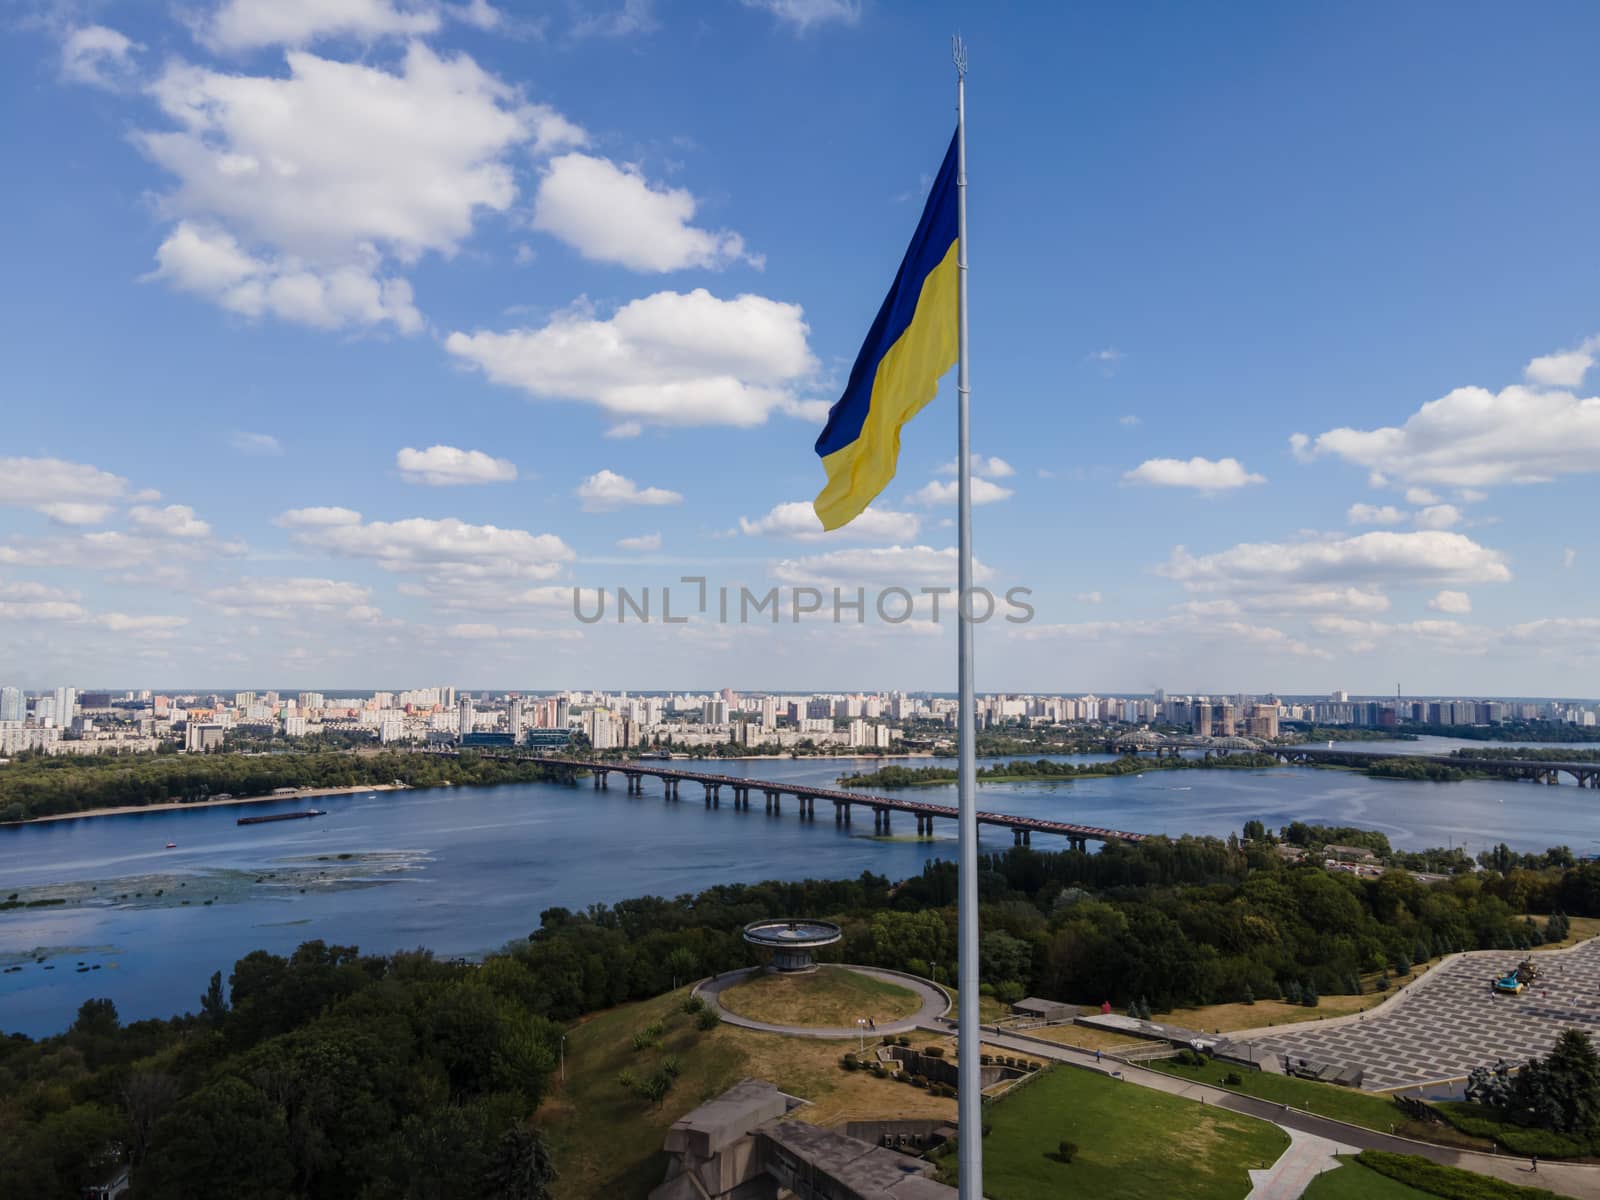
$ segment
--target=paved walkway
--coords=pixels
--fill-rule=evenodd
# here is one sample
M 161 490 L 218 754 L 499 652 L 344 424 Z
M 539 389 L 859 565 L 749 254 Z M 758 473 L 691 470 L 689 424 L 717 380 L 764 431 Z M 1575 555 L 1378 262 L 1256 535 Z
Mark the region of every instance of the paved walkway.
M 1368 1014 L 1232 1036 L 1268 1052 L 1304 1057 L 1341 1068 L 1362 1069 L 1365 1090 L 1390 1090 L 1463 1077 L 1478 1065 L 1491 1065 L 1500 1057 L 1517 1064 L 1548 1052 L 1563 1029 L 1576 1028 L 1600 1036 L 1600 940 L 1589 940 L 1569 950 L 1532 955 L 1540 970 L 1539 979 L 1521 996 L 1495 994 L 1488 980 L 1509 973 L 1529 954 L 1513 951 L 1485 951 L 1456 955 L 1432 969 L 1398 1000 Z
M 1297 1200 L 1318 1174 L 1343 1167 L 1335 1155 L 1356 1153 L 1356 1148 L 1344 1142 L 1336 1142 L 1295 1129 L 1288 1129 L 1291 1145 L 1269 1169 L 1248 1171 L 1253 1187 L 1244 1200 Z
M 1023 1035 L 985 1032 L 982 1041 L 994 1046 L 1124 1079 L 1128 1082 L 1224 1108 L 1279 1125 L 1292 1135 L 1296 1131 L 1357 1149 L 1371 1149 L 1421 1156 L 1436 1162 L 1526 1186 L 1532 1185 L 1584 1200 L 1600 1199 L 1600 1166 L 1545 1162 L 1534 1176 L 1526 1159 L 1452 1149 L 1381 1133 L 1163 1073 L 1115 1061 L 1108 1057 L 1097 1063 L 1092 1052 Z M 948 1035 L 953 1029 L 953 1023 L 942 1019 L 924 1027 Z
M 921 1001 L 920 1009 L 911 1016 L 895 1021 L 880 1021 L 869 1033 L 873 1036 L 906 1033 L 942 1018 L 951 1008 L 951 997 L 936 985 L 912 975 L 879 968 L 842 964 L 826 964 L 817 969 L 828 970 L 835 966 L 900 987 L 917 994 Z M 691 993 L 717 1011 L 724 1022 L 747 1029 L 793 1036 L 823 1039 L 857 1038 L 863 1031 L 857 1027 L 825 1027 L 782 1025 L 757 1021 L 739 1015 L 722 1006 L 719 994 L 727 988 L 745 981 L 767 968 L 755 967 L 730 972 L 701 981 Z

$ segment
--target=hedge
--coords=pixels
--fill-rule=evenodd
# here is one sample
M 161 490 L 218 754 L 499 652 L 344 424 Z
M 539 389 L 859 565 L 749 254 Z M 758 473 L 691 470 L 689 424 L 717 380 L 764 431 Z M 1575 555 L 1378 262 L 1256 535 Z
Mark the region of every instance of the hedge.
M 1454 1128 L 1470 1136 L 1492 1139 L 1512 1154 L 1550 1158 L 1581 1157 L 1595 1152 L 1594 1144 L 1552 1131 L 1506 1123 L 1497 1119 L 1492 1110 L 1476 1104 L 1456 1102 L 1439 1102 L 1434 1107 Z
M 1354 1157 L 1357 1163 L 1399 1182 L 1446 1200 L 1557 1200 L 1556 1192 L 1506 1183 L 1494 1178 L 1440 1165 L 1422 1157 L 1367 1150 Z

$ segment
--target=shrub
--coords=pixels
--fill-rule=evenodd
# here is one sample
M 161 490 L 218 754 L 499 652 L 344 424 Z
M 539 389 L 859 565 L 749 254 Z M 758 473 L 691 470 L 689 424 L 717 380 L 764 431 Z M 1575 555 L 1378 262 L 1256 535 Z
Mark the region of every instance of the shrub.
M 874 1063 L 871 1068 L 872 1074 L 879 1079 L 885 1077 L 888 1073 L 882 1063 Z
M 1409 958 L 1403 953 L 1395 955 L 1394 964 L 1395 972 L 1399 975 L 1407 975 L 1410 973 L 1412 964 Z
M 911 1044 L 910 1037 L 901 1035 L 897 1040 L 899 1046 L 909 1048 Z
M 911 1082 L 914 1087 L 921 1088 L 926 1088 L 928 1083 L 926 1077 L 920 1074 L 911 1075 Z
M 1524 1187 L 1434 1163 L 1422 1157 L 1367 1150 L 1356 1155 L 1356 1162 L 1385 1176 L 1434 1196 L 1448 1197 L 1452 1200 L 1554 1200 L 1555 1194 L 1544 1189 Z
M 940 1059 L 944 1057 L 945 1052 L 943 1047 L 932 1045 L 924 1048 L 923 1053 L 928 1057 L 936 1059 Z
M 842 1056 L 841 1063 L 842 1068 L 847 1071 L 854 1071 L 858 1069 L 860 1065 L 854 1057 L 848 1053 Z
M 1548 1130 L 1502 1123 L 1492 1110 L 1476 1104 L 1455 1102 L 1443 1102 L 1435 1105 L 1435 1109 L 1451 1126 L 1470 1136 L 1491 1139 L 1513 1154 L 1529 1156 L 1536 1154 L 1542 1158 L 1559 1158 L 1583 1156 L 1596 1150 L 1595 1144 Z
M 1242 1085 L 1243 1081 L 1242 1077 L 1238 1072 L 1230 1071 L 1224 1077 L 1223 1082 L 1225 1086 L 1237 1087 Z
M 882 1037 L 881 1042 L 885 1046 L 894 1046 L 897 1042 L 895 1035 L 886 1035 Z
M 659 1071 L 669 1079 L 675 1079 L 681 1074 L 682 1068 L 681 1061 L 677 1055 L 666 1055 L 661 1062 Z
M 1253 991 L 1247 983 L 1242 990 L 1241 1001 L 1246 1005 L 1252 1005 L 1256 1002 Z
M 702 1011 L 705 1007 L 704 1002 L 697 997 L 693 996 L 688 996 L 680 1004 L 680 1010 L 684 1013 L 692 1016 Z
M 1068 1140 L 1061 1140 L 1058 1144 L 1057 1159 L 1065 1164 L 1071 1164 L 1079 1149 L 1076 1143 Z
M 717 1027 L 721 1019 L 716 1011 L 704 1006 L 696 1015 L 695 1022 L 697 1029 L 704 1031 L 708 1031 Z

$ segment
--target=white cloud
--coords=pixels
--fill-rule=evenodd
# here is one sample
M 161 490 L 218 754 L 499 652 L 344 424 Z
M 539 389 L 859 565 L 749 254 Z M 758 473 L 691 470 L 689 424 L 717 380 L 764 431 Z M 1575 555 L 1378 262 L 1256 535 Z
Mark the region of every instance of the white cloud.
M 742 0 L 744 6 L 768 11 L 780 20 L 793 26 L 797 32 L 804 33 L 815 27 L 833 23 L 853 26 L 859 21 L 861 13 L 860 0 Z
M 1400 509 L 1392 505 L 1376 506 L 1364 503 L 1351 504 L 1347 512 L 1347 521 L 1352 524 L 1396 525 L 1404 521 L 1406 514 Z
M 627 551 L 646 552 L 658 551 L 661 547 L 662 539 L 659 532 L 641 535 L 619 539 L 616 544 L 619 549 Z
M 444 630 L 447 637 L 469 640 L 580 640 L 584 633 L 577 629 L 549 629 L 499 626 L 491 623 L 474 623 L 457 623 Z
M 1193 557 L 1181 545 L 1157 571 L 1194 591 L 1245 590 L 1275 590 L 1302 585 L 1427 584 L 1507 582 L 1512 577 L 1501 553 L 1478 544 L 1463 534 L 1439 531 L 1398 532 L 1376 531 L 1359 535 L 1289 543 L 1245 543 L 1215 554 Z
M 1470 614 L 1472 607 L 1470 596 L 1465 592 L 1454 590 L 1440 590 L 1426 605 L 1430 610 L 1452 614 Z
M 1594 365 L 1596 352 L 1600 352 L 1600 337 L 1593 337 L 1586 340 L 1573 350 L 1534 358 L 1525 366 L 1524 375 L 1529 383 L 1540 386 L 1566 388 L 1575 388 L 1581 385 L 1586 373 Z
M 1407 503 L 1421 506 L 1432 505 L 1439 503 L 1438 495 L 1426 488 L 1414 487 L 1406 490 L 1405 497 Z
M 229 445 L 238 452 L 249 455 L 266 456 L 275 456 L 283 453 L 282 445 L 274 435 L 256 432 L 237 431 L 229 435 L 228 440 Z
M 1205 492 L 1214 492 L 1267 482 L 1264 476 L 1248 472 L 1237 459 L 1231 457 L 1218 460 L 1210 460 L 1197 456 L 1187 460 L 1161 458 L 1148 460 L 1122 476 L 1126 482 L 1159 486 L 1192 488 Z
M 697 205 L 694 196 L 684 188 L 654 188 L 636 168 L 582 153 L 568 153 L 551 159 L 539 184 L 532 217 L 533 228 L 557 237 L 590 260 L 620 264 L 636 271 L 657 273 L 695 267 L 716 269 L 742 259 L 759 263 L 745 252 L 742 237 L 729 231 L 712 232 L 691 225 Z
M 1456 491 L 1457 498 L 1464 503 L 1478 503 L 1487 499 L 1487 493 L 1480 490 L 1469 488 L 1461 488 Z
M 1078 602 L 1086 604 L 1097 605 L 1103 602 L 1103 594 L 1099 591 L 1089 591 L 1091 592 L 1078 593 L 1075 598 Z
M 581 499 L 583 511 L 602 511 L 631 505 L 654 506 L 680 504 L 684 498 L 680 493 L 656 487 L 640 487 L 632 480 L 608 469 L 603 469 L 584 480 L 574 492 Z
M 447 10 L 454 19 L 485 32 L 492 31 L 502 27 L 504 23 L 504 14 L 485 0 L 469 0 L 465 3 L 447 5 Z
M 605 13 L 591 13 L 575 23 L 572 31 L 574 37 L 621 37 L 650 32 L 659 27 L 653 12 L 653 0 L 623 0 L 621 8 Z
M 824 531 L 810 501 L 794 501 L 778 504 L 758 519 L 739 518 L 739 528 L 744 534 L 752 536 L 764 535 L 788 538 L 799 541 L 835 541 L 847 538 L 859 538 L 869 540 L 907 540 L 916 536 L 921 520 L 914 514 L 869 507 L 847 525 L 830 533 Z
M 558 315 L 542 328 L 499 333 L 452 333 L 445 342 L 450 352 L 479 367 L 495 382 L 516 386 L 539 398 L 576 400 L 593 404 L 623 423 L 755 426 L 763 423 L 771 412 L 792 409 L 794 383 L 814 371 L 817 365 L 807 345 L 808 330 L 801 307 L 746 294 L 724 301 L 699 288 L 689 293 L 660 292 L 625 305 L 605 321 L 580 308 Z
M 1331 615 L 1313 618 L 1311 626 L 1318 633 L 1347 639 L 1349 651 L 1361 654 L 1374 649 L 1381 640 L 1396 637 L 1418 640 L 1428 653 L 1448 652 L 1470 654 L 1480 654 L 1487 650 L 1495 636 L 1491 631 L 1452 620 L 1427 619 L 1401 623 L 1389 623 Z
M 930 506 L 957 502 L 959 490 L 958 480 L 945 481 L 931 481 L 908 497 L 912 502 Z M 974 476 L 971 480 L 971 501 L 974 506 L 1002 501 L 1012 496 L 1014 491 L 980 477 Z
M 1105 376 L 1109 377 L 1115 374 L 1125 356 L 1120 350 L 1113 346 L 1108 346 L 1087 356 L 1087 360 L 1098 365 Z
M 1142 424 L 1142 420 L 1139 416 L 1132 414 L 1125 414 L 1119 418 L 1119 423 L 1126 427 L 1136 427 Z
M 1569 547 L 1563 548 L 1562 561 L 1562 567 L 1569 569 L 1574 566 L 1577 560 L 1578 554 L 1576 549 Z
M 94 623 L 113 632 L 128 634 L 144 634 L 152 636 L 169 636 L 175 631 L 189 624 L 188 617 L 173 615 L 131 615 L 119 612 L 108 612 L 92 618 Z
M 773 563 L 771 574 L 781 582 L 814 585 L 825 583 L 878 583 L 915 590 L 924 585 L 954 585 L 957 577 L 956 548 L 935 549 L 924 545 L 896 547 L 842 549 Z M 992 576 L 991 568 L 974 559 L 974 580 L 980 582 Z
M 197 40 L 217 51 L 241 51 L 276 45 L 302 46 L 322 37 L 348 37 L 368 42 L 387 37 L 413 37 L 437 32 L 441 21 L 432 5 L 394 3 L 390 0 L 226 0 L 194 29 Z
M 990 478 L 1008 478 L 1016 473 L 1014 467 L 1005 460 L 994 456 L 985 456 L 975 453 L 970 456 L 970 470 L 973 475 L 984 476 Z M 941 475 L 955 476 L 957 472 L 957 460 L 952 460 L 941 465 L 936 472 Z
M 268 577 L 256 578 L 247 577 L 206 592 L 203 598 L 230 616 L 244 615 L 272 619 L 285 619 L 310 613 L 326 614 L 369 604 L 370 589 L 358 584 L 326 578 L 303 577 L 283 578 Z
M 125 497 L 129 487 L 127 479 L 88 465 L 55 458 L 0 457 L 0 506 L 31 508 L 59 524 L 73 526 L 98 524 L 107 518 L 115 502 Z
M 372 560 L 387 571 L 420 572 L 443 583 L 472 578 L 551 578 L 561 573 L 562 565 L 576 556 L 557 535 L 466 523 L 454 518 L 364 522 L 358 513 L 336 507 L 284 511 L 276 520 L 299 544 L 320 548 L 342 557 Z
M 64 78 L 70 81 L 115 90 L 131 82 L 135 73 L 132 53 L 144 48 L 116 30 L 101 25 L 90 25 L 71 30 L 62 44 L 61 71 Z
M 1361 430 L 1346 427 L 1325 431 L 1313 441 L 1299 433 L 1290 442 L 1303 460 L 1329 454 L 1368 469 L 1381 482 L 1395 479 L 1414 486 L 1476 489 L 1494 485 L 1546 482 L 1563 475 L 1600 471 L 1600 396 L 1583 399 L 1562 388 L 1578 386 L 1583 376 L 1575 361 L 1600 348 L 1600 341 L 1590 340 L 1583 352 L 1537 359 L 1529 365 L 1529 376 L 1537 386 L 1512 385 L 1496 393 L 1480 387 L 1462 387 L 1423 405 L 1400 426 Z
M 1520 646 L 1530 646 L 1545 654 L 1561 657 L 1600 657 L 1600 618 L 1586 618 L 1547 618 L 1515 625 L 1506 631 L 1505 637 L 1507 641 Z
M 38 504 L 35 509 L 58 525 L 71 526 L 89 526 L 103 523 L 111 513 L 113 506 L 107 504 L 63 501 Z
M 616 424 L 606 429 L 602 436 L 615 440 L 623 440 L 639 437 L 643 431 L 643 425 L 637 421 L 624 421 Z
M 128 515 L 137 533 L 162 537 L 191 539 L 208 537 L 212 527 L 206 522 L 197 518 L 192 507 L 174 504 L 159 508 L 141 505 L 132 507 Z
M 539 136 L 556 114 L 521 103 L 515 92 L 466 56 L 443 57 L 412 41 L 397 72 L 290 51 L 287 77 L 226 74 L 174 61 L 149 89 L 176 129 L 140 132 L 135 139 L 149 158 L 175 175 L 176 185 L 160 202 L 179 225 L 160 250 L 157 274 L 247 316 L 265 313 L 327 327 L 389 320 L 406 333 L 421 327 L 407 281 L 383 273 L 386 257 L 409 264 L 430 251 L 449 256 L 469 234 L 480 211 L 506 212 L 517 195 L 509 151 Z
M 444 445 L 435 445 L 423 450 L 407 447 L 397 452 L 396 465 L 406 482 L 440 486 L 464 485 L 511 481 L 517 479 L 517 467 L 508 460 L 495 458 L 483 451 L 462 449 Z
M 1464 514 L 1456 507 L 1449 504 L 1436 504 L 1423 509 L 1415 514 L 1413 519 L 1416 525 L 1425 529 L 1448 529 L 1460 523 Z
M 1164 639 L 1182 639 L 1187 645 L 1212 647 L 1219 654 L 1247 653 L 1253 656 L 1280 654 L 1295 657 L 1329 658 L 1327 652 L 1311 646 L 1279 629 L 1257 623 L 1219 620 L 1207 613 L 1184 612 L 1167 617 L 1058 624 L 1030 624 L 1016 627 L 1011 636 L 1030 641 L 1067 640 L 1101 645 L 1124 644 L 1130 647 L 1147 647 Z
M 1342 613 L 1374 613 L 1387 611 L 1391 606 L 1390 597 L 1374 587 L 1332 587 L 1311 585 L 1291 587 L 1284 590 L 1240 593 L 1233 598 L 1187 602 L 1179 606 L 1180 610 L 1200 615 L 1238 615 L 1247 612 L 1291 616 L 1325 612 Z
M 157 268 L 146 277 L 166 280 L 179 289 L 205 298 L 230 311 L 252 319 L 268 316 L 325 330 L 390 322 L 402 333 L 418 332 L 424 321 L 414 305 L 410 284 L 401 277 L 377 278 L 370 264 L 352 264 L 325 270 L 312 268 L 291 260 L 257 258 L 243 251 L 237 240 L 225 231 L 182 221 L 157 250 Z

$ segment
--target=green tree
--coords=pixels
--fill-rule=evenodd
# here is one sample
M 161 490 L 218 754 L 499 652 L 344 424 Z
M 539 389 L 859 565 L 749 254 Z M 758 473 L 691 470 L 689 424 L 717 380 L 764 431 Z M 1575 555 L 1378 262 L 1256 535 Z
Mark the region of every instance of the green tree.
M 141 1196 L 156 1200 L 188 1200 L 201 1196 L 227 1196 L 250 1200 L 277 1200 L 291 1196 L 294 1175 L 283 1111 L 256 1088 L 236 1078 L 225 1077 L 190 1095 L 157 1125 L 139 1187 Z
M 546 1141 L 538 1131 L 522 1124 L 506 1131 L 497 1145 L 485 1176 L 483 1193 L 487 1200 L 547 1200 L 550 1194 L 550 1186 L 559 1178 Z

